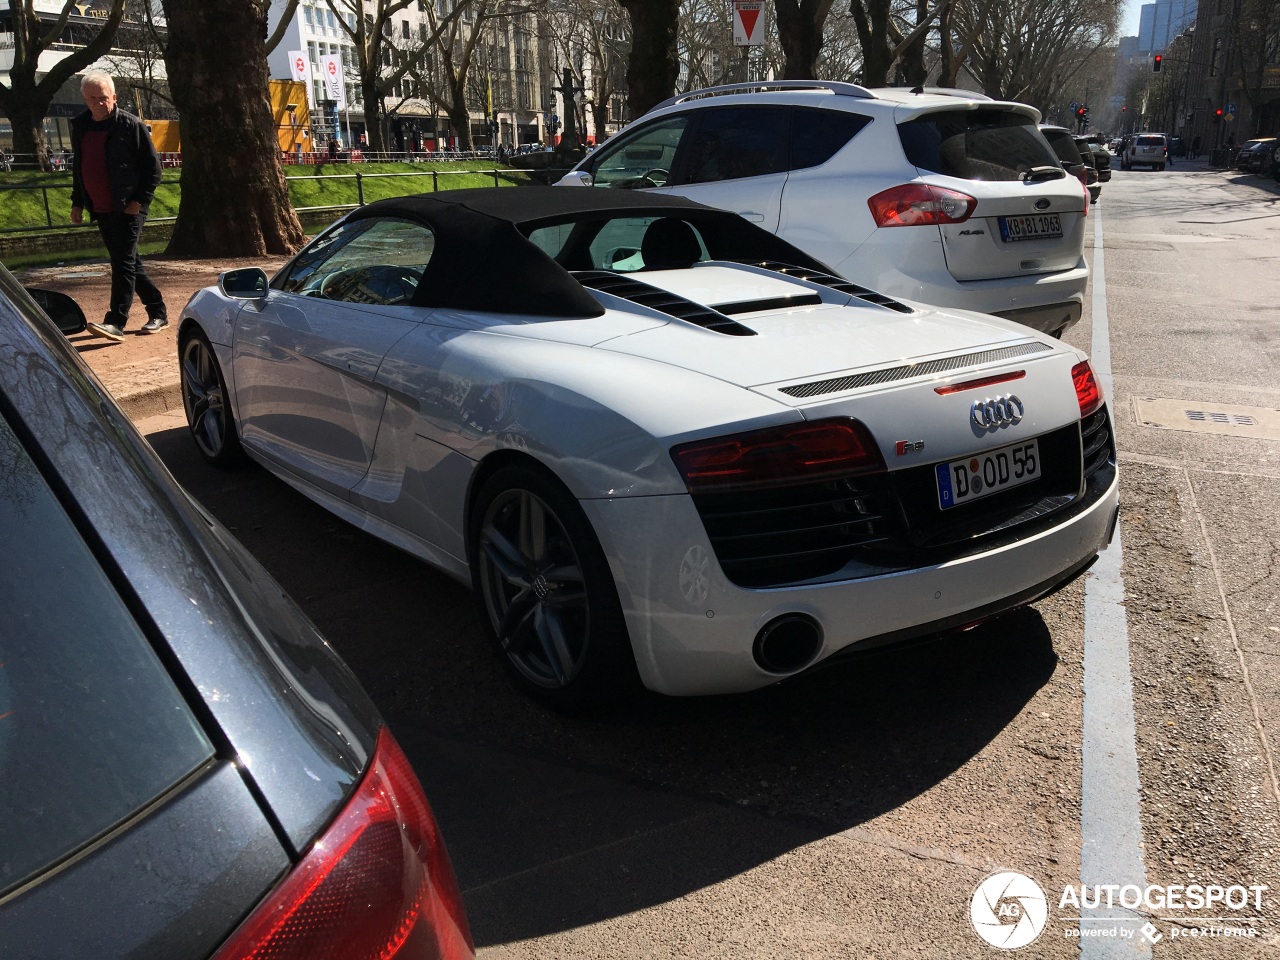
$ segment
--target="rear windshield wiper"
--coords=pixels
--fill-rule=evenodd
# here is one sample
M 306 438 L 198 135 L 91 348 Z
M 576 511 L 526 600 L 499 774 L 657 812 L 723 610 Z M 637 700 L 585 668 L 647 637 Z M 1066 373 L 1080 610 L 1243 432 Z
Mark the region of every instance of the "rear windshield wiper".
M 1029 183 L 1036 183 L 1066 177 L 1066 172 L 1062 167 L 1044 165 L 1030 168 L 1021 174 L 1021 181 Z

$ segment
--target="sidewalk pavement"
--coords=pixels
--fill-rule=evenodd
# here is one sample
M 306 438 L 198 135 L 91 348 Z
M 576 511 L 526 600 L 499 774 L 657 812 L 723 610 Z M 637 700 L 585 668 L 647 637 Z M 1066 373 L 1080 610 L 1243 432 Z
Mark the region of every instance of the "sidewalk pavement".
M 182 409 L 177 343 L 178 320 L 183 306 L 197 290 L 216 283 L 219 272 L 245 266 L 261 266 L 270 274 L 285 262 L 281 257 L 258 260 L 180 260 L 152 257 L 145 259 L 147 271 L 163 292 L 171 319 L 170 326 L 153 335 L 139 332 L 147 319 L 140 303 L 135 301 L 122 343 L 96 338 L 87 332 L 69 337 L 71 343 L 132 420 Z M 90 321 L 100 321 L 107 311 L 110 292 L 110 268 L 101 260 L 15 271 L 16 278 L 25 285 L 61 291 L 75 298 Z

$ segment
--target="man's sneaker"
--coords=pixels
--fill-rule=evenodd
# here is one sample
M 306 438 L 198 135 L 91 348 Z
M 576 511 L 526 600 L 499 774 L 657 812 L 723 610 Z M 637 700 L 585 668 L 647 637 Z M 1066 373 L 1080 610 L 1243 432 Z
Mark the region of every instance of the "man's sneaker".
M 168 317 L 153 317 L 144 324 L 141 328 L 141 333 L 149 334 L 158 332 L 169 325 Z
M 121 329 L 115 325 L 107 322 L 100 323 L 88 322 L 86 326 L 88 330 L 93 336 L 107 339 L 116 342 L 121 342 L 123 339 L 123 334 Z

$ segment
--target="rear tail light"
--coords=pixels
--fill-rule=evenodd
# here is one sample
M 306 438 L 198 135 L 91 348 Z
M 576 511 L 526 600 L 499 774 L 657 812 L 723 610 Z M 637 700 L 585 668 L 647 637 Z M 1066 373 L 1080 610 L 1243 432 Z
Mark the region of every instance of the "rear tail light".
M 1082 419 L 1087 417 L 1094 413 L 1103 403 L 1103 397 L 1102 390 L 1096 379 L 1088 361 L 1083 361 L 1072 367 L 1072 376 L 1081 414 Z
M 868 205 L 878 227 L 894 227 L 920 225 L 936 225 L 962 223 L 970 217 L 978 205 L 975 198 L 954 190 L 918 183 L 911 183 L 888 189 L 869 198 Z
M 331 826 L 287 876 L 250 915 L 215 956 L 214 960 L 457 960 L 474 957 L 474 948 L 453 871 L 431 810 L 406 758 L 390 733 L 384 727 L 365 778 Z
M 843 418 L 791 424 L 682 444 L 672 449 L 671 455 L 691 494 L 745 490 L 883 471 L 885 466 L 879 449 L 867 428 L 857 420 Z

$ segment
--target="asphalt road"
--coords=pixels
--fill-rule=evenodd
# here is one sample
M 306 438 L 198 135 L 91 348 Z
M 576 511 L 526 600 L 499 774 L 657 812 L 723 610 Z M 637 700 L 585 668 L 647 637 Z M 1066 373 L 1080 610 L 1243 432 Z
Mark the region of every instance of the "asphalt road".
M 446 832 L 482 958 L 981 957 L 1000 953 L 979 938 L 969 920 L 975 887 L 997 870 L 1017 871 L 1037 881 L 1048 901 L 1043 932 L 1020 957 L 1080 956 L 1081 910 L 1059 900 L 1081 881 L 1083 710 L 1086 580 L 1037 605 L 941 642 L 871 655 L 751 695 L 693 700 L 645 698 L 624 715 L 576 720 L 545 712 L 515 693 L 484 644 L 467 590 L 327 514 L 257 468 L 217 472 L 200 463 L 179 419 L 167 415 L 139 423 L 180 481 L 243 540 L 319 625 L 368 687 L 413 761 Z M 1179 166 L 1165 173 L 1117 172 L 1102 194 L 1106 318 L 1114 383 L 1112 403 L 1122 464 L 1123 607 L 1132 667 L 1133 734 L 1141 788 L 1139 849 L 1147 884 L 1266 885 L 1259 909 L 1137 909 L 1159 940 L 1086 938 L 1085 956 L 1267 957 L 1280 953 L 1275 750 L 1280 743 L 1280 657 L 1276 552 L 1280 528 L 1274 493 L 1280 476 L 1279 198 L 1257 180 Z M 1095 332 L 1092 312 L 1067 337 L 1088 350 Z

